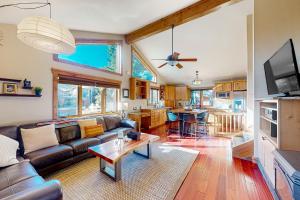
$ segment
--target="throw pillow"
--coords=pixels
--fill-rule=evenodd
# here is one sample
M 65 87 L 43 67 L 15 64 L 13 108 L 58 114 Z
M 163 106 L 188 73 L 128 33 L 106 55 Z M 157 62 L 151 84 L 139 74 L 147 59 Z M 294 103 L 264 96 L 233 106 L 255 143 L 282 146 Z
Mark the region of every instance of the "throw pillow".
M 0 135 L 0 167 L 4 167 L 12 165 L 18 163 L 18 161 L 16 157 L 18 146 L 19 148 L 19 144 L 17 141 L 3 135 Z
M 95 125 L 93 126 L 85 126 L 85 134 L 87 138 L 97 137 L 98 136 L 104 133 L 104 130 L 102 125 Z
M 88 119 L 86 120 L 78 120 L 78 123 L 80 127 L 81 133 L 81 138 L 85 138 L 86 137 L 85 134 L 85 127 L 88 126 L 93 126 L 97 125 L 97 123 L 96 119 Z
M 24 154 L 26 154 L 34 151 L 53 146 L 58 145 L 58 140 L 56 136 L 55 130 L 55 126 L 56 125 L 53 124 L 45 126 L 29 129 L 21 129 L 21 134 L 24 146 L 25 151 Z

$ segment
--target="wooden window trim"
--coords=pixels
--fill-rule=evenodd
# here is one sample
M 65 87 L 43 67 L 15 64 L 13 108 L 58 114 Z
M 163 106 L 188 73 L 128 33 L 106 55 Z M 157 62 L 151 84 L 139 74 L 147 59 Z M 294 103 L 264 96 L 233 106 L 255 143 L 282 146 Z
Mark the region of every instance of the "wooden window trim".
M 121 54 L 122 56 L 123 45 L 123 41 L 121 40 L 112 40 L 94 39 L 88 39 L 79 38 L 75 39 L 75 41 L 76 44 L 118 44 L 119 46 L 119 52 L 118 59 L 120 63 L 120 72 L 113 72 L 103 69 L 98 69 L 87 65 L 76 63 L 70 61 L 64 60 L 58 58 L 58 54 L 53 54 L 53 59 L 54 61 L 66 64 L 68 64 L 80 67 L 87 69 L 90 69 L 99 71 L 107 73 L 116 75 L 123 76 L 123 64 Z
M 151 73 L 155 75 L 155 82 L 154 81 L 150 81 L 150 82 L 154 83 L 157 83 L 158 75 L 154 69 L 151 65 L 144 57 L 140 51 L 133 45 L 131 47 L 131 75 L 133 78 L 132 73 L 133 75 L 133 62 L 132 55 L 136 55 L 136 56 L 146 69 L 150 71 Z M 139 79 L 141 78 L 137 77 L 133 77 L 135 78 L 139 78 Z M 141 79 L 142 80 L 143 80 L 145 79 Z M 146 80 L 147 81 L 148 81 L 150 80 Z
M 105 88 L 101 96 L 101 113 L 82 114 L 82 98 L 80 98 L 82 95 L 82 84 L 78 84 L 78 115 L 74 116 L 68 116 L 67 118 L 75 117 L 88 116 L 98 115 L 105 114 L 113 114 L 118 113 L 119 107 L 118 103 L 119 104 L 121 100 L 119 93 L 121 89 L 121 81 L 117 80 L 109 79 L 101 77 L 95 76 L 86 75 L 73 72 L 60 70 L 53 68 L 52 67 L 53 83 L 53 95 L 52 99 L 53 103 L 53 109 L 52 111 L 53 119 L 58 119 L 58 84 L 60 83 L 59 78 L 60 77 L 68 77 L 73 78 L 77 80 L 84 80 L 88 82 L 91 82 L 98 83 L 99 87 L 110 88 L 116 88 L 117 90 L 116 101 L 116 112 L 111 112 L 107 113 L 106 110 L 106 100 L 105 96 L 106 92 Z M 106 86 L 101 86 L 101 84 L 103 84 Z M 111 84 L 111 87 L 108 86 Z

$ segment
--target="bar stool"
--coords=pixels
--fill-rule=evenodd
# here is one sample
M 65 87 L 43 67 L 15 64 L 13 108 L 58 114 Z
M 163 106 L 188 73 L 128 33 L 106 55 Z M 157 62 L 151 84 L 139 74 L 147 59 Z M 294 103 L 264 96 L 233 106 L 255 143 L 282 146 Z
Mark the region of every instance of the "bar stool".
M 167 131 L 167 135 L 170 135 L 170 133 L 178 133 L 180 134 L 179 126 L 178 122 L 179 124 L 179 117 L 175 114 L 172 112 L 167 112 L 168 127 Z M 176 125 L 175 123 L 176 121 Z
M 182 121 L 183 119 L 183 136 L 185 133 L 189 134 L 191 136 L 195 136 L 196 139 L 197 135 L 197 122 L 196 118 L 194 114 L 183 114 Z M 186 133 L 186 127 L 186 125 L 188 129 Z
M 209 113 L 207 112 L 203 112 L 197 115 L 197 128 L 199 133 L 202 134 L 208 135 L 209 131 L 208 122 Z

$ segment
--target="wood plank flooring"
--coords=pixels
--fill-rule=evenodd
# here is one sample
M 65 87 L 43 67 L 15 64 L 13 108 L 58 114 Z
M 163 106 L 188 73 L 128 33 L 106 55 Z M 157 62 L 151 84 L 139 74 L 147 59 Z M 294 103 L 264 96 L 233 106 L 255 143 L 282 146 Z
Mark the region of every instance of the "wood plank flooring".
M 230 140 L 226 138 L 207 136 L 197 140 L 190 138 L 180 139 L 177 135 L 166 136 L 166 125 L 157 128 L 145 131 L 146 132 L 160 136 L 162 141 L 170 144 L 197 150 L 200 152 L 190 171 L 178 192 L 174 200 L 259 200 L 272 200 L 273 198 L 256 164 L 252 162 L 234 158 L 233 159 L 231 153 Z

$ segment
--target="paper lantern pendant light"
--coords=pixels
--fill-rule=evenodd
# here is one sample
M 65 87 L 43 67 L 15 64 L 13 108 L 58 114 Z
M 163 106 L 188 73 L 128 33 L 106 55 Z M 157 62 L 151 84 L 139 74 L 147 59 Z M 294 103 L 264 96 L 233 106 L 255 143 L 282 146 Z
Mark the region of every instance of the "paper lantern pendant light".
M 70 54 L 74 52 L 75 48 L 75 40 L 73 36 L 69 30 L 57 22 L 49 18 L 37 16 L 38 17 L 28 17 L 24 19 L 18 24 L 17 31 L 17 38 L 26 44 L 37 49 L 50 53 L 57 54 L 63 53 L 66 54 Z

